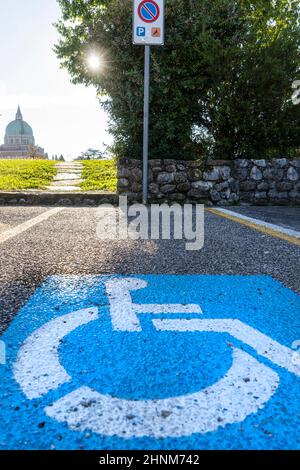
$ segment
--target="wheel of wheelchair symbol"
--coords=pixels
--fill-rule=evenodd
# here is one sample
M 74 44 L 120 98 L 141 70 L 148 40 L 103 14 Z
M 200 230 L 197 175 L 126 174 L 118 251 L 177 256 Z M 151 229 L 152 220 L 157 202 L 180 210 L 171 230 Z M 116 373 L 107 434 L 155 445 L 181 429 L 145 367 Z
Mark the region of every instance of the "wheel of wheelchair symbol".
M 241 422 L 264 406 L 275 393 L 280 381 L 278 373 L 271 368 L 237 347 L 232 346 L 232 365 L 225 375 L 216 383 L 195 393 L 158 400 L 127 400 L 103 394 L 84 385 L 59 399 L 44 410 L 49 417 L 59 422 L 66 422 L 70 429 L 78 431 L 88 430 L 97 434 L 127 438 L 147 436 L 157 438 L 186 436 L 196 433 L 207 433 L 229 424 Z M 138 313 L 162 314 L 167 313 L 193 313 L 198 316 L 192 320 L 170 320 L 158 318 L 152 321 L 158 333 L 162 331 L 184 331 L 226 333 L 252 347 L 257 353 L 278 366 L 300 376 L 299 362 L 294 360 L 296 353 L 253 328 L 237 320 L 227 319 L 201 319 L 201 309 L 199 305 L 164 304 L 134 304 L 129 291 L 147 288 L 147 283 L 141 279 L 125 278 L 107 281 L 106 288 L 109 301 L 113 330 L 117 332 L 128 331 L 141 331 Z M 98 319 L 98 308 L 88 308 L 53 319 L 30 335 L 20 348 L 14 367 L 14 377 L 29 400 L 38 399 L 72 379 L 60 362 L 58 350 L 61 340 L 73 331 Z M 129 414 L 134 419 L 128 420 Z

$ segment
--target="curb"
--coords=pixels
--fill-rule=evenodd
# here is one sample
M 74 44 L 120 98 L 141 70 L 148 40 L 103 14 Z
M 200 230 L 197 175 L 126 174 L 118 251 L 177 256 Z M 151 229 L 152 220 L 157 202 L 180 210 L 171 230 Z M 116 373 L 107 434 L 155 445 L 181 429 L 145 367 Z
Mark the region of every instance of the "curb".
M 118 204 L 118 195 L 115 193 L 93 192 L 64 192 L 34 191 L 8 192 L 0 191 L 0 206 L 11 205 L 22 205 L 27 206 L 42 205 L 49 206 L 47 205 L 56 206 L 96 206 L 102 204 Z
M 39 205 L 46 206 L 76 206 L 89 207 L 98 206 L 101 204 L 106 204 L 119 205 L 119 196 L 127 196 L 129 203 L 141 203 L 142 195 L 133 193 L 129 194 L 107 193 L 99 191 L 80 191 L 76 192 L 70 191 L 66 192 L 42 191 L 27 191 L 0 191 L 0 206 L 16 205 L 25 206 L 35 206 Z M 233 206 L 225 201 L 223 204 L 214 204 L 206 198 L 197 201 L 188 199 L 184 202 L 190 204 L 204 204 L 208 207 L 222 207 Z M 149 203 L 158 204 L 164 204 L 162 203 L 172 204 L 176 202 L 183 205 L 183 201 L 177 201 L 166 196 L 162 199 L 149 198 Z M 253 206 L 257 205 L 264 206 L 277 206 L 300 207 L 300 204 L 291 203 L 280 204 L 276 203 L 255 204 L 251 203 L 242 203 L 237 205 Z

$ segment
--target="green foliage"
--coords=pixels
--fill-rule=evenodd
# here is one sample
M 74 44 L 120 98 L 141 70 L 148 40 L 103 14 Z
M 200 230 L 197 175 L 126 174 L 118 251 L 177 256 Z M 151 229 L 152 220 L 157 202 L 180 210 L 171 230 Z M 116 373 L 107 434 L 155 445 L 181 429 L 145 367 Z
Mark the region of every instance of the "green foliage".
M 47 160 L 9 160 L 0 160 L 0 190 L 4 190 L 8 191 L 11 190 L 34 189 L 43 189 L 50 184 L 53 178 L 56 174 L 57 170 L 54 166 L 54 162 Z
M 150 148 L 152 158 L 196 159 L 204 155 L 210 155 L 216 158 L 261 157 L 291 153 L 300 146 L 300 106 L 294 106 L 291 101 L 293 81 L 300 78 L 299 62 L 300 54 L 299 0 L 166 0 L 166 43 L 164 47 L 152 48 Z M 67 68 L 74 82 L 95 86 L 102 104 L 111 116 L 110 128 L 115 140 L 115 152 L 117 156 L 139 158 L 142 154 L 143 87 L 143 47 L 132 46 L 132 0 L 59 0 L 62 12 L 62 19 L 57 26 L 60 36 L 56 52 L 63 66 Z M 101 71 L 93 72 L 87 67 L 87 56 L 92 51 L 102 57 L 103 67 Z
M 82 163 L 84 167 L 82 174 L 83 183 L 80 185 L 82 189 L 87 191 L 94 190 L 98 190 L 116 192 L 117 188 L 117 175 L 116 160 L 95 160 L 93 161 L 83 161 Z
M 96 160 L 103 159 L 104 157 L 104 152 L 100 150 L 91 148 L 90 148 L 85 151 L 81 153 L 80 157 L 77 158 L 77 160 Z

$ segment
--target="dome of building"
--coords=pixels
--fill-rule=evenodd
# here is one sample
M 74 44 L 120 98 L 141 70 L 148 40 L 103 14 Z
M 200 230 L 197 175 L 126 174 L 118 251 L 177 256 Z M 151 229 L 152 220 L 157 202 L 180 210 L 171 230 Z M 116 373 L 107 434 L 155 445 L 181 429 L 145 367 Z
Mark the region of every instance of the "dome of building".
M 8 124 L 4 138 L 4 145 L 0 145 L 0 159 L 7 159 L 44 158 L 48 158 L 47 154 L 45 154 L 44 149 L 39 146 L 35 145 L 35 140 L 32 128 L 28 123 L 24 121 L 20 108 L 18 107 L 15 120 Z
M 16 115 L 16 119 L 7 125 L 6 130 L 6 136 L 33 136 L 33 131 L 30 125 L 24 121 L 20 110 L 20 107 L 18 107 L 18 110 Z
M 24 121 L 20 121 L 14 120 L 16 121 L 13 121 L 9 124 L 8 125 L 6 129 L 6 135 L 9 136 L 14 136 L 18 135 L 23 136 L 21 135 L 33 136 L 33 131 L 29 124 L 28 124 Z

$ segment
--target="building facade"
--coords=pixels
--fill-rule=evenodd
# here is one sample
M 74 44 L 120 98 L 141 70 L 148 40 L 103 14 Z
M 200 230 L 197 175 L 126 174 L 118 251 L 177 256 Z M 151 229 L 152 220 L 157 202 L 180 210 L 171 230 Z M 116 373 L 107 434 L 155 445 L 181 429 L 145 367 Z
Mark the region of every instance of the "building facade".
M 0 159 L 17 159 L 40 158 L 47 158 L 43 148 L 36 146 L 32 128 L 28 123 L 24 121 L 24 120 L 19 106 L 18 108 L 15 120 L 7 125 L 4 140 L 4 145 L 0 145 Z

